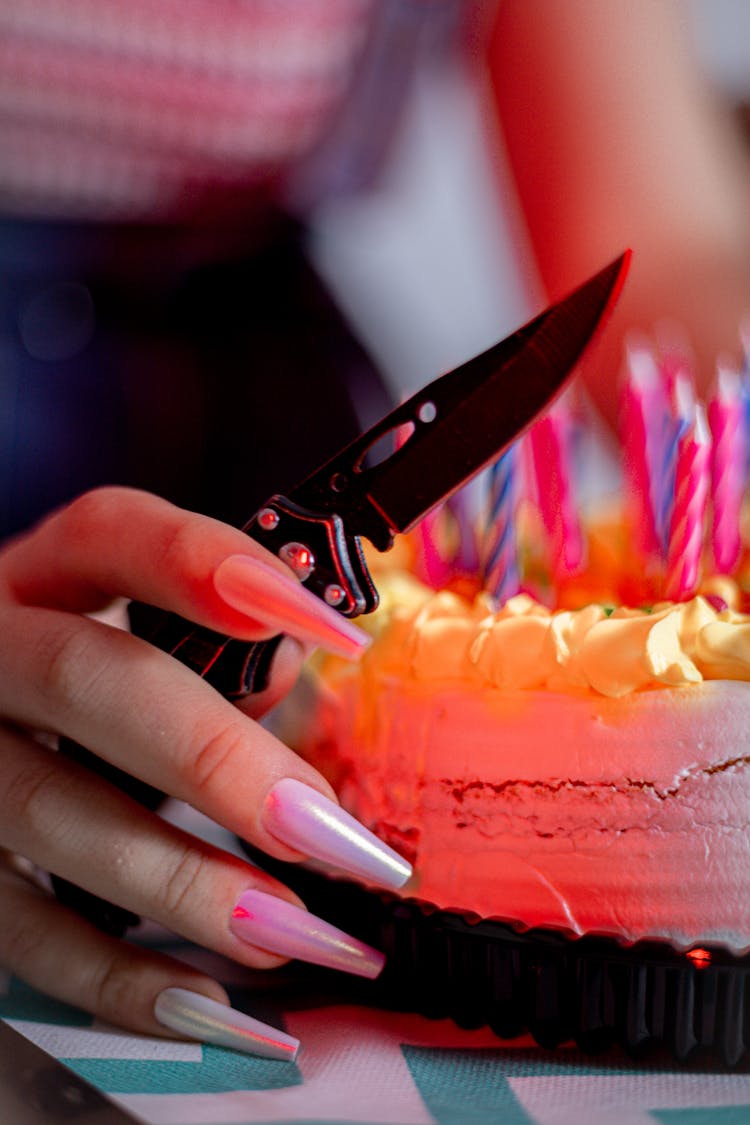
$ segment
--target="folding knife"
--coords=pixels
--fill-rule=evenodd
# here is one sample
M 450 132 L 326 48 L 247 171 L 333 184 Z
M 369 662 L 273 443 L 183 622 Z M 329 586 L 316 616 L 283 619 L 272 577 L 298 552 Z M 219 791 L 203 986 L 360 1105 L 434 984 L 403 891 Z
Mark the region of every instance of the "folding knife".
M 629 262 L 629 251 L 569 295 L 507 338 L 425 387 L 328 461 L 285 496 L 274 495 L 244 527 L 248 535 L 279 556 L 311 591 L 349 618 L 373 611 L 379 599 L 364 559 L 360 538 L 367 538 L 380 552 L 389 549 L 396 534 L 407 531 L 501 454 L 530 425 L 563 387 L 580 355 L 620 290 Z M 134 604 L 130 611 L 132 630 L 176 657 L 230 698 L 238 698 L 266 687 L 271 659 L 280 639 L 253 643 L 236 641 L 157 609 Z M 378 457 L 390 436 L 409 434 L 389 455 Z

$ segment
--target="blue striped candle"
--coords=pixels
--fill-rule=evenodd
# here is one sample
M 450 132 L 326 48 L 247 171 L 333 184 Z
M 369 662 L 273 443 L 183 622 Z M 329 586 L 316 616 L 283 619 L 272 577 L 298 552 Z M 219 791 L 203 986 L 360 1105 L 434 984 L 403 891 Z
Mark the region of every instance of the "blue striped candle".
M 520 582 L 516 525 L 516 511 L 518 500 L 518 476 L 517 472 L 518 446 L 514 443 L 501 456 L 492 467 L 489 473 L 489 490 L 483 547 L 483 573 L 484 587 L 501 604 L 519 591 Z

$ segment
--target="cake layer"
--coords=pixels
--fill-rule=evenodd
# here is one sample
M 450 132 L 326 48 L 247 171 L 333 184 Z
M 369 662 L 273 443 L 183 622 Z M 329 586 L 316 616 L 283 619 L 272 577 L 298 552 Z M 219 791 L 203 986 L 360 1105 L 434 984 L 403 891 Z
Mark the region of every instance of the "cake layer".
M 402 892 L 445 908 L 537 926 L 562 927 L 573 932 L 613 934 L 623 941 L 663 937 L 679 948 L 710 941 L 740 952 L 750 947 L 750 684 L 717 680 L 677 688 L 655 687 L 615 699 L 589 691 L 509 690 L 432 680 L 428 683 L 371 670 L 367 675 L 345 674 L 321 690 L 296 739 L 296 746 L 330 778 L 347 808 L 415 863 L 416 877 Z

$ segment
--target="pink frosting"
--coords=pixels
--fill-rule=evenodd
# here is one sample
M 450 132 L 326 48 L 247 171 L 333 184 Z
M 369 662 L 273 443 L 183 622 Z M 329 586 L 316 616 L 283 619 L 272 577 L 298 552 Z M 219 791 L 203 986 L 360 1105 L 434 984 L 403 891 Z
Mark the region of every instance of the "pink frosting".
M 750 949 L 750 687 L 718 680 L 684 688 L 646 690 L 616 700 L 589 692 L 505 691 L 429 686 L 392 677 L 366 684 L 352 676 L 319 699 L 316 719 L 301 750 L 335 781 L 345 807 L 415 861 L 416 877 L 401 891 L 445 908 L 516 921 L 525 926 L 550 925 L 576 932 L 612 933 L 628 943 L 643 938 L 665 938 L 678 947 L 715 941 L 736 951 Z
M 713 941 L 736 951 L 750 950 L 750 622 L 737 613 L 716 611 L 701 598 L 682 606 L 664 605 L 652 613 L 622 609 L 609 618 L 596 605 L 574 613 L 553 614 L 523 597 L 496 613 L 482 597 L 471 605 L 450 594 L 431 595 L 400 580 L 385 590 L 385 614 L 374 620 L 375 641 L 358 669 L 330 659 L 317 674 L 293 743 L 331 779 L 347 809 L 415 863 L 415 878 L 401 891 L 444 908 L 536 926 L 555 926 L 577 933 L 613 934 L 625 942 L 662 937 L 680 948 Z

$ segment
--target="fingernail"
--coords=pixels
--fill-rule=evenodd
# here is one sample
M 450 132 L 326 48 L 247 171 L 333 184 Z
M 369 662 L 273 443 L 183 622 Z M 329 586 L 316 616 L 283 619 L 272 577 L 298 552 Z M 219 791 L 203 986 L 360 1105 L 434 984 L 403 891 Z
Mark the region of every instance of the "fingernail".
M 168 988 L 157 996 L 154 1006 L 154 1015 L 158 1022 L 171 1030 L 200 1041 L 271 1059 L 295 1061 L 300 1045 L 299 1040 L 254 1018 L 204 995 L 180 988 Z
M 337 804 L 313 788 L 295 779 L 285 778 L 275 784 L 267 796 L 263 810 L 263 823 L 268 832 L 281 842 L 314 858 L 331 864 L 348 873 L 393 889 L 401 888 L 412 874 L 411 865 Z
M 348 658 L 358 658 L 370 642 L 368 635 L 309 591 L 293 576 L 286 577 L 275 568 L 250 556 L 234 555 L 224 560 L 215 571 L 213 579 L 216 591 L 226 604 L 271 628 L 285 632 L 303 641 L 310 640 L 327 650 Z
M 234 935 L 243 941 L 280 955 L 374 979 L 382 969 L 385 959 L 383 954 L 310 913 L 275 896 L 256 890 L 247 890 L 240 898 L 232 913 L 230 928 Z

